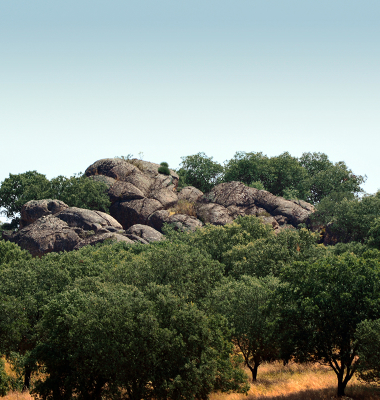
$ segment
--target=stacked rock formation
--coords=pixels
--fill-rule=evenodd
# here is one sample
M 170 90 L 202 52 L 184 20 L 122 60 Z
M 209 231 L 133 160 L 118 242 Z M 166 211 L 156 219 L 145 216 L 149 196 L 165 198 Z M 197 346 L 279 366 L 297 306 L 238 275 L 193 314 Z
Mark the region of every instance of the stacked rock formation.
M 130 160 L 125 160 L 117 159 L 102 159 L 89 166 L 85 172 L 87 176 L 106 183 L 108 187 L 108 193 L 111 202 L 110 213 L 114 218 L 122 224 L 123 228 L 127 229 L 136 224 L 148 225 L 160 231 L 164 223 L 173 223 L 180 229 L 194 229 L 203 225 L 201 221 L 194 217 L 186 214 L 179 215 L 169 211 L 171 207 L 178 203 L 179 197 L 177 192 L 178 176 L 174 171 L 170 170 L 170 175 L 165 175 L 158 172 L 160 165 L 136 159 Z
M 41 256 L 49 252 L 72 251 L 87 245 L 92 245 L 109 240 L 130 243 L 139 242 L 145 244 L 162 239 L 163 235 L 149 226 L 141 225 L 136 225 L 125 231 L 119 222 L 109 215 L 103 212 L 71 207 L 62 202 L 57 200 L 47 199 L 43 200 L 31 201 L 24 205 L 21 212 L 23 228 L 14 234 L 3 232 L 3 238 L 16 243 L 22 248 L 27 250 L 34 256 Z
M 61 201 L 49 199 L 29 202 L 24 205 L 21 214 L 21 229 L 15 234 L 3 234 L 3 238 L 16 242 L 23 248 L 28 250 L 36 257 L 52 251 L 70 251 L 87 245 L 101 242 L 108 239 L 130 243 L 138 242 L 145 244 L 163 239 L 162 230 L 164 223 L 171 224 L 178 230 L 194 230 L 201 227 L 206 223 L 217 225 L 224 225 L 230 223 L 239 216 L 253 215 L 260 218 L 277 230 L 290 226 L 296 227 L 301 223 L 306 223 L 314 208 L 311 204 L 301 201 L 291 201 L 274 195 L 266 191 L 248 187 L 240 182 L 228 182 L 217 185 L 206 195 L 196 188 L 189 186 L 178 192 L 177 187 L 179 178 L 175 171 L 170 170 L 170 176 L 158 172 L 160 165 L 136 159 L 128 160 L 117 158 L 99 160 L 88 167 L 85 173 L 89 178 L 106 183 L 111 204 L 110 215 L 101 212 L 69 207 Z

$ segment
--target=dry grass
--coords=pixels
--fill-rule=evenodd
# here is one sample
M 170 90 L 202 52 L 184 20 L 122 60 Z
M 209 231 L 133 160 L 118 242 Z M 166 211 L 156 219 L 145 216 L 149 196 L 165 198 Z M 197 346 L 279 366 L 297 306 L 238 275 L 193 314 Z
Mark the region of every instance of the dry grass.
M 27 392 L 19 393 L 21 392 L 11 392 L 6 396 L 1 399 L 10 400 L 34 400 L 34 398 Z
M 247 396 L 240 394 L 224 394 L 216 393 L 211 396 L 211 400 L 314 400 L 329 400 L 335 397 L 336 393 L 337 381 L 336 375 L 330 368 L 316 364 L 299 365 L 294 363 L 284 366 L 280 363 L 268 363 L 259 367 L 257 383 L 253 384 L 250 380 L 250 389 Z M 346 390 L 346 395 L 350 398 L 357 400 L 380 400 L 380 391 L 361 383 L 354 376 L 349 383 Z M 247 372 L 248 376 L 251 376 L 248 369 Z
M 2 399 L 9 400 L 31 400 L 34 398 L 28 393 L 30 392 L 19 392 L 15 391 L 17 392 L 9 392 L 7 396 L 2 397 Z M 15 375 L 14 370 L 13 372 L 10 365 L 6 360 L 5 365 L 5 370 L 8 375 L 11 376 L 15 377 Z
M 280 363 L 268 363 L 259 367 L 257 383 L 253 384 L 251 380 L 251 386 L 247 396 L 242 394 L 226 394 L 216 393 L 211 395 L 211 400 L 328 400 L 335 399 L 337 381 L 334 372 L 327 367 L 316 364 L 301 365 L 292 363 L 285 367 Z M 346 399 L 363 400 L 380 400 L 380 389 L 376 389 L 361 383 L 354 377 L 350 382 L 346 390 Z M 13 392 L 4 397 L 5 400 L 31 400 L 34 398 L 28 393 Z M 246 371 L 249 377 L 249 370 Z
M 194 203 L 186 200 L 179 200 L 175 205 L 168 210 L 171 214 L 171 215 L 176 214 L 183 214 L 191 216 L 198 217 L 197 216 Z

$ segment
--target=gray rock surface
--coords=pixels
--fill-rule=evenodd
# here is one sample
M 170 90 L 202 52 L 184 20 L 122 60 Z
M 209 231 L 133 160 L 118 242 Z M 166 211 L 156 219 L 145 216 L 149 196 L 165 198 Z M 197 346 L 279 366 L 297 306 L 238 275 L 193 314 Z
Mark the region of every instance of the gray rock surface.
M 187 215 L 183 214 L 174 214 L 167 210 L 160 210 L 152 214 L 148 219 L 147 224 L 155 229 L 160 232 L 162 232 L 162 228 L 165 223 L 173 225 L 177 230 L 186 231 L 192 231 L 203 226 L 202 221 L 192 216 Z
M 205 223 L 209 223 L 215 225 L 224 225 L 230 223 L 232 223 L 234 218 L 229 213 L 228 209 L 221 205 L 214 203 L 197 203 L 196 206 L 196 211 L 198 218 Z
M 111 205 L 110 210 L 111 215 L 118 221 L 121 223 L 124 229 L 127 229 L 133 225 L 138 224 L 146 224 L 149 217 L 154 212 L 163 208 L 162 204 L 158 200 L 147 198 L 142 199 L 123 202 L 118 202 Z
M 286 217 L 289 223 L 296 226 L 307 221 L 310 215 L 314 210 L 313 206 L 305 202 L 300 202 L 290 201 L 278 196 L 276 196 L 264 190 L 260 190 L 246 186 L 240 182 L 230 182 L 220 184 L 214 187 L 211 192 L 204 195 L 200 200 L 205 203 L 214 203 L 219 204 L 227 208 L 233 207 L 235 216 L 238 208 L 245 214 L 246 210 L 249 210 L 251 216 L 254 212 L 258 215 L 263 214 L 262 209 L 263 209 L 272 216 L 281 216 Z
M 167 208 L 172 206 L 178 202 L 178 197 L 175 191 L 174 192 L 172 188 L 162 188 L 162 189 L 151 191 L 150 196 L 150 198 L 154 199 L 160 202 L 164 208 Z
M 120 181 L 116 181 L 108 190 L 108 194 L 111 202 L 114 203 L 118 201 L 123 201 L 141 199 L 145 197 L 144 193 L 134 185 L 132 183 Z
M 43 255 L 50 252 L 71 251 L 82 239 L 66 222 L 52 215 L 48 215 L 40 218 L 31 224 L 20 230 L 10 238 L 11 241 L 17 243 L 22 249 L 27 250 L 35 257 Z
M 69 207 L 69 206 L 62 201 L 58 200 L 48 199 L 44 199 L 42 200 L 32 200 L 24 204 L 21 210 L 21 227 L 24 227 L 34 222 L 43 216 L 49 215 L 53 215 Z
M 97 161 L 88 167 L 85 172 L 86 176 L 98 175 L 102 175 L 113 178 L 117 180 L 123 180 L 127 176 L 137 169 L 137 167 L 130 163 L 121 159 L 117 158 L 109 158 L 107 159 L 102 159 Z
M 73 249 L 74 250 L 76 250 L 82 247 L 89 245 L 94 245 L 100 243 L 102 243 L 107 240 L 117 242 L 125 242 L 131 244 L 135 243 L 135 241 L 123 235 L 115 233 L 105 232 L 107 233 L 97 234 L 93 235 L 83 239 L 79 242 L 77 243 Z
M 195 203 L 196 202 L 203 196 L 203 192 L 196 188 L 192 186 L 188 186 L 183 188 L 182 189 L 178 195 L 178 200 L 184 200 Z
M 127 231 L 126 229 L 126 234 L 128 234 L 135 235 L 145 240 L 150 243 L 150 242 L 154 242 L 158 241 L 163 240 L 164 236 L 160 232 L 149 226 L 140 224 L 138 224 L 131 226 Z
M 93 175 L 89 177 L 89 178 L 99 182 L 101 182 L 107 185 L 108 189 L 109 188 L 116 182 L 116 179 L 103 175 Z
M 56 217 L 67 223 L 71 227 L 77 227 L 81 228 L 85 230 L 92 230 L 96 231 L 102 227 L 104 228 L 111 227 L 122 230 L 123 229 L 120 223 L 115 219 L 109 215 L 103 212 L 78 208 L 76 207 L 71 207 L 62 211 L 56 215 Z

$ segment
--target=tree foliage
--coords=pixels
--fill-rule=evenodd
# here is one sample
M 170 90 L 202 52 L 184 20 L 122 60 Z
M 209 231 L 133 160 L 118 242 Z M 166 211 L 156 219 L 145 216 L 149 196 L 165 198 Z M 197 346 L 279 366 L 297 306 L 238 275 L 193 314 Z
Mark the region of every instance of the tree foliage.
M 22 205 L 31 200 L 37 200 L 49 197 L 50 191 L 50 184 L 46 176 L 35 171 L 29 171 L 18 175 L 12 174 L 1 183 L 0 190 L 0 207 L 5 208 L 2 212 L 8 219 L 15 219 L 19 218 L 19 215 Z
M 39 326 L 42 339 L 30 356 L 44 365 L 49 378 L 38 382 L 34 391 L 44 399 L 70 399 L 74 393 L 78 399 L 120 398 L 120 390 L 124 391 L 129 399 L 206 399 L 212 390 L 228 390 L 247 391 L 244 376 L 230 361 L 231 346 L 226 339 L 225 326 L 198 309 L 194 303 L 187 303 L 179 297 L 172 294 L 168 288 L 153 285 L 146 288 L 145 293 L 132 286 L 110 286 L 86 280 L 77 284 L 75 288 L 62 294 L 50 303 Z
M 260 182 L 266 190 L 276 195 L 288 198 L 297 198 L 315 204 L 319 203 L 322 199 L 335 193 L 339 193 L 340 197 L 354 195 L 362 191 L 360 185 L 364 182 L 365 177 L 355 175 L 349 170 L 344 162 L 333 163 L 329 160 L 327 155 L 323 153 L 305 153 L 299 158 L 293 157 L 287 151 L 276 157 L 268 157 L 260 152 L 237 152 L 234 157 L 225 164 L 223 181 L 240 181 L 248 185 L 256 184 Z
M 375 320 L 364 320 L 359 324 L 355 335 L 358 343 L 359 362 L 357 367 L 359 376 L 360 379 L 366 382 L 379 385 L 380 381 L 380 318 Z
M 195 187 L 204 192 L 209 192 L 216 184 L 220 183 L 223 171 L 223 166 L 213 160 L 213 157 L 209 157 L 204 153 L 201 152 L 194 155 L 183 157 L 178 173 L 182 181 L 182 186 L 190 185 Z
M 280 346 L 276 329 L 276 322 L 278 314 L 278 310 L 274 305 L 274 294 L 280 283 L 278 279 L 271 276 L 260 279 L 249 276 L 242 276 L 240 280 L 229 279 L 216 287 L 211 297 L 212 309 L 226 317 L 230 324 L 232 329 L 232 339 L 238 350 L 243 355 L 245 362 L 252 374 L 253 381 L 256 381 L 258 368 L 260 364 L 278 359 L 280 355 L 279 350 Z
M 320 361 L 330 366 L 337 375 L 338 383 L 338 396 L 343 396 L 346 385 L 356 371 L 357 365 L 358 345 L 355 339 L 355 334 L 359 323 L 367 319 L 375 319 L 380 317 L 380 260 L 358 257 L 352 254 L 344 254 L 340 256 L 331 256 L 320 259 L 314 262 L 297 262 L 283 269 L 281 276 L 286 285 L 280 288 L 280 301 L 282 305 L 283 351 L 288 353 L 289 358 L 292 354 L 298 361 Z
M 0 207 L 4 207 L 2 213 L 8 218 L 15 221 L 10 228 L 16 228 L 19 221 L 21 208 L 27 202 L 31 200 L 37 200 L 50 198 L 63 201 L 71 207 L 77 207 L 105 211 L 107 212 L 110 202 L 107 193 L 107 186 L 103 183 L 89 178 L 81 174 L 75 175 L 69 178 L 63 176 L 59 176 L 49 181 L 46 176 L 35 171 L 29 171 L 24 173 L 15 175 L 11 174 L 1 183 L 0 190 Z
M 323 199 L 319 205 L 316 213 L 312 215 L 312 225 L 325 225 L 329 243 L 343 242 L 345 243 L 354 241 L 363 243 L 367 242 L 373 246 L 378 247 L 379 243 L 379 232 L 378 228 L 380 215 L 380 191 L 373 195 L 366 195 L 360 198 L 349 198 L 337 199 L 336 197 Z

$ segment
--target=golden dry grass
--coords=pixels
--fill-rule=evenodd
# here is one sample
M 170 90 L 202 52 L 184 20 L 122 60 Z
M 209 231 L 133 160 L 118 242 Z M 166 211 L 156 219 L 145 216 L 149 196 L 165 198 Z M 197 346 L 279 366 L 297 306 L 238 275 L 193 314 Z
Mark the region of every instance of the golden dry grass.
M 316 364 L 310 364 L 302 365 L 291 363 L 285 366 L 278 362 L 264 364 L 259 367 L 257 383 L 253 384 L 250 380 L 250 389 L 247 395 L 233 393 L 229 394 L 215 393 L 211 395 L 211 400 L 328 400 L 335 399 L 337 381 L 336 376 L 330 368 Z M 346 392 L 346 399 L 363 400 L 380 400 L 380 390 L 361 383 L 355 377 L 349 382 Z M 31 400 L 34 398 L 28 393 L 13 392 L 4 397 L 5 400 Z M 246 370 L 249 377 L 249 369 Z
M 186 200 L 182 199 L 183 200 L 180 200 L 171 208 L 168 211 L 173 214 L 183 214 L 196 217 L 197 216 L 194 203 L 190 202 Z
M 247 396 L 240 394 L 226 394 L 216 393 L 211 396 L 211 400 L 315 400 L 329 400 L 335 397 L 336 393 L 337 381 L 335 373 L 328 367 L 317 364 L 309 364 L 303 365 L 292 363 L 286 366 L 279 362 L 277 363 L 267 363 L 259 367 L 258 374 L 258 379 L 254 385 L 250 379 L 250 389 Z M 346 390 L 346 395 L 350 398 L 357 400 L 380 400 L 380 391 L 361 383 L 353 376 Z M 249 369 L 246 372 L 250 378 Z
M 34 400 L 32 396 L 27 392 L 22 393 L 20 392 L 9 392 L 7 396 L 3 397 L 3 399 L 8 400 Z

